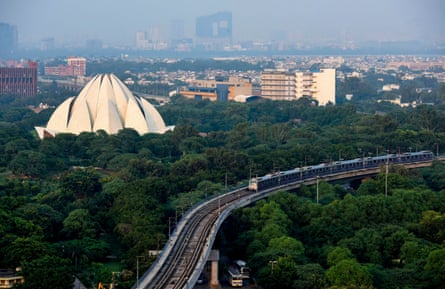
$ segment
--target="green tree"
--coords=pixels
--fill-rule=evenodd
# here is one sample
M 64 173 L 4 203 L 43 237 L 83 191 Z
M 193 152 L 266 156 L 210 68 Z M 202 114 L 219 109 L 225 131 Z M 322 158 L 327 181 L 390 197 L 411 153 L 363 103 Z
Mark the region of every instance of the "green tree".
M 96 235 L 96 223 L 95 223 L 87 209 L 76 209 L 72 211 L 68 215 L 63 222 L 63 230 L 69 237 L 80 238 L 89 237 L 94 238 Z
M 372 280 L 371 275 L 366 268 L 353 259 L 344 259 L 328 269 L 326 272 L 326 276 L 331 285 L 342 287 L 351 288 L 364 288 L 360 286 L 363 286 L 366 288 L 372 288 Z
M 140 180 L 129 183 L 120 184 L 117 195 L 109 212 L 115 224 L 114 230 L 122 243 L 133 254 L 139 254 L 147 250 L 158 249 L 158 233 L 167 232 L 168 225 L 163 220 L 165 212 L 162 205 L 168 198 L 165 187 L 156 188 L 156 185 L 147 180 Z
M 5 253 L 5 258 L 10 266 L 20 266 L 21 262 L 25 262 L 30 260 L 34 260 L 45 256 L 50 253 L 50 251 L 47 243 L 37 239 L 36 237 L 18 237 L 12 242 Z
M 232 149 L 239 150 L 247 148 L 251 145 L 251 138 L 249 134 L 249 124 L 246 122 L 237 125 L 231 130 L 228 136 L 228 147 Z
M 273 239 L 282 237 L 287 235 L 287 229 L 282 226 L 278 224 L 272 223 L 268 223 L 263 226 L 259 232 L 257 232 L 256 237 L 264 243 L 267 244 Z
M 430 252 L 427 259 L 426 263 L 425 268 L 426 277 L 430 280 L 429 288 L 442 288 L 445 283 L 445 248 L 441 248 Z
M 424 169 L 422 171 L 424 177 L 428 185 L 434 190 L 438 191 L 444 189 L 445 189 L 445 165 L 439 162 L 433 162 L 432 166 Z
M 352 253 L 348 248 L 340 247 L 336 247 L 332 249 L 331 249 L 327 256 L 327 262 L 328 266 L 334 266 L 343 260 L 354 259 L 354 255 Z
M 11 157 L 15 156 L 18 152 L 26 150 L 30 150 L 31 148 L 29 141 L 22 137 L 15 139 L 5 143 L 4 147 L 4 151 L 5 155 L 9 158 L 7 160 L 9 161 Z
M 304 248 L 303 244 L 299 241 L 291 237 L 287 236 L 283 236 L 271 239 L 268 246 L 266 250 L 266 254 L 268 254 L 272 260 L 278 259 L 278 257 L 291 257 L 295 262 L 299 261 L 304 254 Z
M 408 240 L 401 246 L 400 250 L 400 254 L 401 262 L 407 266 L 422 264 L 424 264 L 427 257 L 431 249 L 427 244 L 420 239 L 414 240 Z
M 374 229 L 367 228 L 363 228 L 355 233 L 353 237 L 344 239 L 339 242 L 339 245 L 349 248 L 357 258 L 360 262 L 367 262 L 377 264 L 382 264 L 383 260 L 382 254 L 384 242 L 380 232 Z
M 293 288 L 294 281 L 297 274 L 297 265 L 291 256 L 286 257 L 280 257 L 276 260 L 270 260 L 268 267 L 264 267 L 260 272 L 260 276 L 261 284 L 264 284 L 265 287 L 274 289 L 275 288 Z
M 51 241 L 58 237 L 58 235 L 63 225 L 63 215 L 59 212 L 54 209 L 50 206 L 46 204 L 28 203 L 23 206 L 17 209 L 17 213 L 21 215 L 23 218 L 33 222 L 35 224 L 40 226 L 43 230 L 46 239 Z
M 200 173 L 202 174 L 204 172 L 208 169 L 208 163 L 206 159 L 201 155 L 187 155 L 176 162 L 172 165 L 171 170 L 171 174 L 175 176 L 179 176 L 190 177 Z
M 45 289 L 49 288 L 68 289 L 73 289 L 74 279 L 73 273 L 70 268 L 70 260 L 65 259 L 54 256 L 45 256 L 43 257 L 22 263 L 22 270 L 25 281 L 23 284 L 18 285 L 18 289 Z
M 320 264 L 305 264 L 303 265 L 297 265 L 296 270 L 296 274 L 294 277 L 293 288 L 304 289 L 321 289 L 327 287 L 327 283 L 325 275 L 325 271 Z
M 445 240 L 445 215 L 438 212 L 432 210 L 424 211 L 422 218 L 419 223 L 418 229 L 421 236 L 422 236 L 428 240 L 434 242 L 438 244 L 442 244 Z
M 45 156 L 41 153 L 30 150 L 24 150 L 19 152 L 9 163 L 9 167 L 13 173 L 17 175 L 21 175 L 33 177 L 40 177 L 45 175 L 47 171 L 46 164 Z
M 393 225 L 382 226 L 382 228 L 380 231 L 383 238 L 383 246 L 382 255 L 383 261 L 387 267 L 391 267 L 392 265 L 401 263 L 401 249 L 404 244 L 409 241 L 416 239 L 415 236 L 406 229 Z
M 94 170 L 90 169 L 76 169 L 64 174 L 60 179 L 60 185 L 61 189 L 69 194 L 74 195 L 78 199 L 82 199 L 92 197 L 98 192 L 102 190 L 102 186 L 100 182 L 100 177 Z
M 100 239 L 84 238 L 82 239 L 75 239 L 67 241 L 59 242 L 54 245 L 55 249 L 62 252 L 62 255 L 66 258 L 71 259 L 73 265 L 76 270 L 88 267 L 86 266 L 92 262 L 103 261 L 108 253 L 110 252 L 110 245 L 103 240 Z

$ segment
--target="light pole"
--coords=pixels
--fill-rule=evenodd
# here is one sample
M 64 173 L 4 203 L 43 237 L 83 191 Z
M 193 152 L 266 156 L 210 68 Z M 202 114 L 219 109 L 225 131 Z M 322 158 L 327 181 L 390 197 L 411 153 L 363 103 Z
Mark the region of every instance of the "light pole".
M 320 178 L 317 174 L 316 189 L 316 202 L 318 205 L 319 201 L 319 180 Z
M 118 275 L 120 275 L 120 272 L 112 272 L 112 283 L 111 281 L 110 289 L 114 289 L 115 287 L 115 274 Z
M 136 256 L 137 262 L 137 287 L 135 288 L 139 289 L 139 258 L 144 258 L 144 256 Z
M 181 214 L 180 216 L 181 218 L 184 213 L 184 209 L 183 206 L 176 206 L 175 217 L 175 221 L 177 224 L 178 220 L 178 212 L 179 208 L 181 210 Z
M 388 173 L 389 159 L 389 155 L 387 155 L 385 170 L 385 197 L 387 197 L 388 187 Z
M 300 181 L 302 178 L 302 172 L 303 168 L 303 164 L 300 160 L 299 164 L 300 163 L 299 169 L 300 177 Z
M 362 161 L 363 169 L 365 167 L 365 163 L 364 152 L 362 149 L 363 148 L 358 148 L 359 155 L 360 153 L 362 157 Z
M 171 227 L 172 219 L 174 220 L 177 218 L 173 217 L 169 217 L 169 221 L 168 226 L 169 226 L 168 231 L 169 229 L 168 233 L 169 239 L 171 236 L 171 229 L 172 229 Z M 174 224 L 176 225 L 176 221 Z
M 271 261 L 269 261 L 269 264 L 271 264 L 271 271 L 273 275 L 274 268 L 274 264 L 275 264 L 278 262 L 275 260 Z

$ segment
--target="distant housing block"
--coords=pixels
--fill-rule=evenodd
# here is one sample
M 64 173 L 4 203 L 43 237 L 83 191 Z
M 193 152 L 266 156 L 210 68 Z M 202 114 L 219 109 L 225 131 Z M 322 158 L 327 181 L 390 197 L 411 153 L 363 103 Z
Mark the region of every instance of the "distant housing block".
M 85 76 L 86 72 L 86 59 L 81 57 L 68 57 L 67 61 L 67 65 L 51 66 L 45 66 L 44 69 L 45 75 L 50 76 Z
M 213 80 L 196 80 L 190 83 L 188 87 L 182 87 L 179 92 L 179 94 L 187 98 L 202 100 L 204 99 L 208 99 L 212 101 L 230 101 L 235 100 L 235 97 L 241 95 L 252 95 L 252 84 L 250 79 L 235 77 L 217 77 Z
M 335 69 L 322 69 L 318 72 L 291 72 L 284 70 L 264 70 L 261 76 L 261 97 L 274 100 L 296 100 L 305 97 L 309 97 L 317 101 L 321 105 L 325 105 L 329 103 L 335 104 L 335 89 L 336 73 Z

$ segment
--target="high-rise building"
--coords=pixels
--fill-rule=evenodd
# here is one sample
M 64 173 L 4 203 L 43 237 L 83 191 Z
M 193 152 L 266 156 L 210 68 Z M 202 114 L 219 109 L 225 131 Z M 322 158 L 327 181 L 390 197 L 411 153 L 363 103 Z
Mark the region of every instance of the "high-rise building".
M 262 97 L 274 100 L 296 100 L 305 97 L 311 98 L 317 101 L 319 105 L 325 105 L 329 103 L 335 104 L 335 91 L 336 73 L 335 69 L 320 69 L 320 72 L 291 72 L 283 70 L 267 70 L 262 72 L 261 79 L 261 93 Z
M 12 67 L 0 67 L 0 94 L 22 96 L 35 96 L 37 93 L 37 74 L 38 66 L 37 62 L 27 61 L 29 62 L 17 64 Z
M 103 44 L 101 40 L 97 39 L 89 39 L 87 40 L 86 41 L 86 49 L 95 51 L 100 50 L 103 48 Z
M 11 25 L 6 23 L 0 23 L 0 56 L 7 56 L 14 52 L 17 48 L 18 39 L 18 35 L 17 31 L 16 26 Z
M 137 49 L 146 50 L 162 50 L 167 48 L 168 46 L 166 42 L 162 39 L 161 35 L 161 31 L 160 27 L 156 26 L 151 26 L 148 31 L 144 32 L 137 32 L 136 37 L 136 45 Z
M 147 49 L 148 47 L 147 32 L 146 32 L 141 31 L 136 33 L 136 45 L 137 49 Z
M 170 38 L 172 41 L 176 40 L 180 40 L 185 38 L 185 25 L 183 20 L 174 20 L 170 22 Z
M 148 31 L 149 40 L 150 40 L 154 43 L 156 43 L 160 41 L 161 39 L 161 30 L 159 26 L 151 26 Z
M 53 38 L 45 38 L 41 40 L 40 45 L 40 49 L 44 51 L 52 50 L 55 49 L 55 39 Z
M 198 45 L 220 46 L 229 45 L 232 43 L 232 12 L 220 12 L 211 15 L 198 17 L 196 20 L 196 41 Z

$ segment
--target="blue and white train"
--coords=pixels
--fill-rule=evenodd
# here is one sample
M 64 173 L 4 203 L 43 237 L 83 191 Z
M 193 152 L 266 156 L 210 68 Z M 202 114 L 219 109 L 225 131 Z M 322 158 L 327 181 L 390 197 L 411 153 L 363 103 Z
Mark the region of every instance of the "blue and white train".
M 430 162 L 435 157 L 431 151 L 421 151 L 399 154 L 390 154 L 381 156 L 360 158 L 349 160 L 339 161 L 328 163 L 322 163 L 317 165 L 298 168 L 266 175 L 261 177 L 252 178 L 250 179 L 248 189 L 254 191 L 260 191 L 265 189 L 298 181 L 299 180 L 305 180 L 319 176 L 320 177 L 327 175 L 346 172 L 361 169 L 365 169 L 376 168 L 388 164 L 402 164 L 426 162 Z

